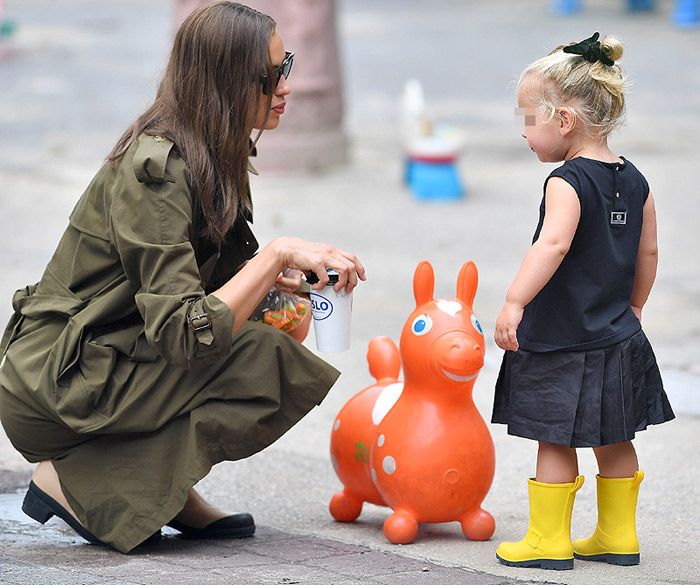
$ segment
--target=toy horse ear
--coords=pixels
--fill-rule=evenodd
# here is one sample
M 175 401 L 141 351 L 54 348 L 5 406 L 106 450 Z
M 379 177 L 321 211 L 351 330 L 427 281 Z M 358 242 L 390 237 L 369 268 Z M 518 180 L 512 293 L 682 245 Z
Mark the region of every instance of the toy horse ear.
M 478 284 L 478 272 L 476 266 L 472 261 L 469 261 L 464 264 L 460 270 L 457 283 L 457 298 L 467 305 L 472 308 Z
M 434 285 L 434 272 L 431 264 L 427 261 L 421 261 L 416 268 L 414 275 L 413 285 L 414 295 L 416 302 L 416 307 L 425 304 L 433 299 Z

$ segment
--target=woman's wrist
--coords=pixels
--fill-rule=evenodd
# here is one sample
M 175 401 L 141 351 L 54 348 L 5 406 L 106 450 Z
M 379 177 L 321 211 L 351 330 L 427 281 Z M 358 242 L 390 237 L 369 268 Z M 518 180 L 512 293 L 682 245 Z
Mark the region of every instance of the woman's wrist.
M 276 274 L 283 272 L 287 267 L 287 253 L 286 246 L 284 243 L 284 238 L 277 238 L 273 240 L 266 246 L 262 249 L 258 256 L 264 256 L 267 262 L 273 264 L 276 268 Z

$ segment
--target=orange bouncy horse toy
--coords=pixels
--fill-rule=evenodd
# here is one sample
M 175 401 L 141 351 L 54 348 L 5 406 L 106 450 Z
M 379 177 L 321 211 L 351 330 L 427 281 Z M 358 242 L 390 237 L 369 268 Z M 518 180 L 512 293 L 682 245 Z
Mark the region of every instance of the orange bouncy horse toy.
M 370 342 L 367 356 L 370 372 L 377 381 L 349 400 L 336 416 L 331 437 L 331 460 L 344 489 L 333 496 L 329 505 L 330 513 L 339 522 L 351 522 L 359 516 L 364 502 L 391 507 L 393 512 L 384 523 L 384 534 L 392 543 L 405 544 L 414 541 L 420 523 L 460 522 L 463 534 L 470 540 L 488 540 L 496 529 L 493 517 L 479 506 L 491 486 L 495 464 L 494 447 L 489 431 L 471 399 L 476 376 L 484 363 L 484 341 L 482 329 L 471 310 L 479 276 L 473 262 L 464 263 L 459 273 L 456 300 L 433 299 L 434 273 L 431 264 L 424 260 L 415 269 L 413 285 L 416 306 L 404 325 L 400 341 L 400 351 L 389 337 L 375 337 Z M 402 362 L 406 381 L 398 380 Z

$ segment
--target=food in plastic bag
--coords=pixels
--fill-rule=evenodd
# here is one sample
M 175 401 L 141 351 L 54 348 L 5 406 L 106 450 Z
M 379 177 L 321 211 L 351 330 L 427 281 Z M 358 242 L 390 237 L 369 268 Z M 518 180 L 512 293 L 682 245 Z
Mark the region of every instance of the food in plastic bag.
M 310 310 L 310 300 L 295 294 L 282 292 L 274 287 L 263 300 L 256 310 L 253 316 L 253 320 L 261 320 L 265 323 L 286 332 L 293 330 L 301 323 Z

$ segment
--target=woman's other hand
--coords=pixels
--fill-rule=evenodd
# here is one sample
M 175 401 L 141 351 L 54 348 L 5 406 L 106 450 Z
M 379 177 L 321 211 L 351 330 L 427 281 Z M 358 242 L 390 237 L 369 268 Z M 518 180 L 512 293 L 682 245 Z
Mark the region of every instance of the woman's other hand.
M 523 315 L 524 308 L 514 303 L 506 302 L 497 317 L 494 335 L 494 339 L 499 348 L 506 350 L 517 351 L 519 348 L 516 332 Z
M 306 273 L 315 272 L 320 281 L 311 287 L 317 291 L 325 287 L 329 281 L 326 269 L 332 269 L 338 273 L 338 282 L 333 286 L 337 292 L 344 288 L 347 293 L 351 292 L 360 280 L 366 280 L 365 269 L 356 256 L 343 250 L 327 244 L 312 242 L 298 238 L 287 237 L 276 239 L 271 243 L 284 267 L 287 268 L 300 270 Z
M 308 334 L 312 319 L 311 311 L 309 311 L 304 317 L 302 321 L 295 328 L 288 332 L 289 335 L 296 340 L 301 343 L 305 340 Z
M 300 287 L 302 280 L 302 273 L 300 270 L 292 269 L 287 269 L 278 275 L 275 286 L 280 292 L 289 293 L 295 293 Z

